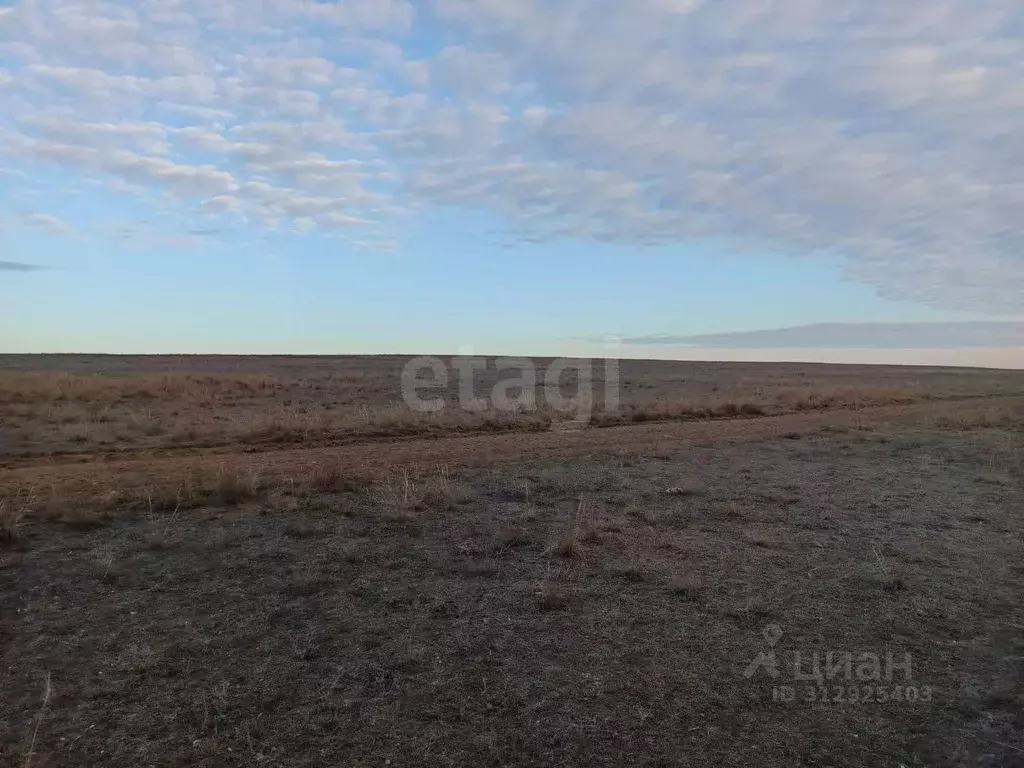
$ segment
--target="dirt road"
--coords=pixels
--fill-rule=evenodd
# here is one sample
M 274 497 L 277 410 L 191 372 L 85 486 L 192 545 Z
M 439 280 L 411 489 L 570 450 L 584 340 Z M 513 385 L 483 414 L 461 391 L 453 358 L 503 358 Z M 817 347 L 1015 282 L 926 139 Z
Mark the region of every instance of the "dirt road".
M 414 472 L 444 464 L 452 468 L 528 459 L 556 459 L 675 447 L 681 442 L 758 439 L 817 430 L 826 425 L 841 427 L 875 427 L 889 423 L 925 423 L 939 415 L 953 412 L 962 418 L 995 409 L 1024 409 L 1024 396 L 995 396 L 954 403 L 946 401 L 757 417 L 698 421 L 669 421 L 575 431 L 524 432 L 433 437 L 366 439 L 346 444 L 308 447 L 301 444 L 244 450 L 235 447 L 210 449 L 186 453 L 152 454 L 143 453 L 47 457 L 7 461 L 0 470 L 0 492 L 10 493 L 44 489 L 64 495 L 101 495 L 118 488 L 177 485 L 189 478 L 205 477 L 222 472 L 252 472 L 267 480 L 300 479 L 314 467 L 328 465 L 347 475 L 377 477 L 402 468 Z

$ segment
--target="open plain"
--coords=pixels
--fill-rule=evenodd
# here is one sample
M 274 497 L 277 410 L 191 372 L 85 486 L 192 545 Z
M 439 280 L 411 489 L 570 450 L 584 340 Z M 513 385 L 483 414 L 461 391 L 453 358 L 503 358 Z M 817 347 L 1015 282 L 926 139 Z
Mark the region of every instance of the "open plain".
M 441 391 L 449 407 L 428 415 L 411 410 L 401 396 L 404 358 L 0 356 L 0 723 L 0 764 L 16 766 L 460 766 L 507 765 L 1022 766 L 1024 755 L 1024 373 L 973 369 L 620 361 L 616 404 L 605 400 L 610 369 L 595 366 L 593 416 L 583 424 L 544 403 L 544 381 L 537 381 L 538 408 L 512 411 L 460 409 L 456 376 Z M 473 391 L 486 398 L 502 375 L 492 366 L 476 373 Z M 580 383 L 567 373 L 563 386 L 570 396 Z

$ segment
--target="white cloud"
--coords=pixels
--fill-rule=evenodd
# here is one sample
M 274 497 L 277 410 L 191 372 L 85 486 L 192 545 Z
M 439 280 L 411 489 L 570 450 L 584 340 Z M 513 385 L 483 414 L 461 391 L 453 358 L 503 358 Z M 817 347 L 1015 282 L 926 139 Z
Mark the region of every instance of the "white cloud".
M 166 184 L 182 194 L 199 197 L 230 193 L 239 188 L 231 174 L 209 166 L 180 165 L 162 158 L 144 157 L 127 152 L 119 151 L 103 159 L 103 168 L 131 182 L 142 183 Z
M 1024 348 L 1024 321 L 1000 321 L 994 322 L 873 323 L 826 323 L 775 329 L 696 335 L 657 335 L 622 339 L 622 343 L 629 345 L 661 346 L 676 345 L 703 348 L 835 349 L 848 348 L 877 349 L 907 349 Z
M 357 250 L 371 252 L 388 253 L 393 253 L 399 251 L 399 243 L 395 240 L 355 240 L 353 245 Z
M 399 232 L 395 211 L 449 205 L 488 209 L 506 219 L 523 242 L 565 236 L 628 244 L 669 243 L 696 237 L 718 237 L 755 252 L 842 253 L 850 277 L 872 283 L 885 295 L 949 307 L 1003 311 L 1019 310 L 1024 289 L 1024 184 L 1018 179 L 1024 163 L 1024 66 L 1018 0 L 938 0 L 926 3 L 734 0 L 378 0 L 223 0 L 219 3 L 97 0 L 34 0 L 0 12 L 0 152 L 6 164 L 55 164 L 123 186 L 151 187 L 153 206 L 169 198 L 179 207 L 290 230 L 351 229 L 356 239 L 364 221 Z
M 26 213 L 21 218 L 22 222 L 26 225 L 46 232 L 55 235 L 66 235 L 70 234 L 71 230 L 65 223 L 55 216 L 41 213 Z
M 223 213 L 239 210 L 239 203 L 236 197 L 228 195 L 218 195 L 204 202 L 204 206 L 212 212 Z

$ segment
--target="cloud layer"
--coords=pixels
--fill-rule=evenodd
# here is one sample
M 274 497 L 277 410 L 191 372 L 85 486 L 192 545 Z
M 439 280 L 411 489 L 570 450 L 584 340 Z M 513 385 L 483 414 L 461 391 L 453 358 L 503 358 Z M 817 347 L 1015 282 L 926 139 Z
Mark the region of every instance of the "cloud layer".
M 0 271 L 27 272 L 45 269 L 43 266 L 27 263 L 14 261 L 0 261 Z
M 635 345 L 680 345 L 709 348 L 761 349 L 800 348 L 847 349 L 851 348 L 892 349 L 1024 348 L 1024 322 L 1001 322 L 889 323 L 823 323 L 779 329 L 683 336 L 655 335 L 623 339 L 623 343 Z
M 882 295 L 952 308 L 1014 313 L 1024 297 L 1024 142 L 1024 28 L 1018 0 L 931 0 L 927 2 L 804 0 L 263 0 L 135 0 L 18 0 L 0 15 L 0 162 L 13 168 L 62 168 L 183 216 L 183 231 L 220 227 L 342 233 L 371 251 L 391 249 L 405 213 L 442 206 L 482 209 L 507 220 L 513 236 L 529 241 L 566 237 L 634 245 L 713 237 L 749 251 L 843 254 L 851 277 L 877 286 Z

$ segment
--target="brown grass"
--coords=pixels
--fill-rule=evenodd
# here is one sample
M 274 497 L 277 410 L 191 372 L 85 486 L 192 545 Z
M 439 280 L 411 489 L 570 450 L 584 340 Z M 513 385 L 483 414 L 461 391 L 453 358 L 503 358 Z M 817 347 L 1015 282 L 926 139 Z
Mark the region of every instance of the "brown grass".
M 250 471 L 246 472 L 222 470 L 217 477 L 213 490 L 213 499 L 218 503 L 229 506 L 234 506 L 256 498 L 263 488 L 258 473 Z
M 460 473 L 455 459 L 417 474 L 395 469 L 368 493 L 337 498 L 352 458 L 343 447 L 290 469 L 302 499 L 259 471 L 202 475 L 181 489 L 115 490 L 107 504 L 123 517 L 85 536 L 42 518 L 31 522 L 32 557 L 3 551 L 0 575 L 17 610 L 3 632 L 6 672 L 0 719 L 17 724 L 0 741 L 0 764 L 21 767 L 34 726 L 38 726 L 32 765 L 255 764 L 285 759 L 314 764 L 326 749 L 340 765 L 381 765 L 401 754 L 425 754 L 449 764 L 616 764 L 670 764 L 685 752 L 699 764 L 742 765 L 754 752 L 766 767 L 818 763 L 873 767 L 881 750 L 893 765 L 942 765 L 949 755 L 1010 765 L 1019 737 L 1020 689 L 1010 672 L 1019 650 L 1005 628 L 1022 620 L 1013 597 L 1021 591 L 1016 487 L 992 484 L 968 498 L 962 490 L 1018 450 L 1014 434 L 982 431 L 969 436 L 891 424 L 891 443 L 826 432 L 803 442 L 701 438 L 654 462 L 662 441 L 630 445 L 637 459 L 626 465 L 614 455 L 624 444 L 587 442 L 588 458 L 550 462 L 546 455 Z M 913 653 L 915 686 L 932 686 L 939 701 L 925 705 L 824 707 L 774 702 L 769 677 L 741 678 L 743 667 L 766 649 L 763 632 L 769 622 L 786 630 L 777 650 L 786 659 L 794 648 Z M 215 489 L 222 484 L 253 490 L 267 516 L 219 507 Z M 698 730 L 708 714 L 747 733 L 743 755 L 730 733 Z M 51 670 L 58 691 L 39 720 L 41 670 Z M 922 484 L 922 468 L 936 455 L 950 461 Z M 180 497 L 198 497 L 202 511 L 178 510 Z M 666 488 L 693 486 L 703 494 L 665 495 Z M 344 743 L 334 738 L 339 716 L 347 722 Z M 644 525 L 625 510 L 650 509 Z M 915 488 L 894 505 L 894 489 Z M 88 649 L 88 664 L 69 649 Z
M 796 388 L 783 389 L 775 395 L 776 404 L 798 411 L 809 410 L 818 410 L 841 407 L 871 406 L 890 404 L 909 403 L 925 394 L 908 389 L 861 386 L 838 386 L 836 387 Z
M 47 373 L 28 371 L 0 372 L 0 420 L 5 425 L 0 444 L 12 457 L 27 458 L 47 454 L 137 451 L 163 449 L 179 452 L 247 443 L 255 446 L 333 444 L 375 438 L 501 432 L 528 432 L 564 428 L 609 427 L 648 421 L 760 418 L 798 411 L 849 408 L 886 403 L 1005 387 L 1007 376 L 994 374 L 968 386 L 968 376 L 940 384 L 899 379 L 884 371 L 865 372 L 866 381 L 891 381 L 893 386 L 835 385 L 836 378 L 849 379 L 849 372 L 830 369 L 776 373 L 766 366 L 767 376 L 752 376 L 744 366 L 676 363 L 660 366 L 625 363 L 620 409 L 607 409 L 599 396 L 589 424 L 544 407 L 534 412 L 503 413 L 492 409 L 472 414 L 453 407 L 436 414 L 415 413 L 400 401 L 400 359 L 376 361 L 348 359 L 338 368 L 306 361 L 300 366 L 284 359 L 261 361 L 264 373 L 254 373 L 254 364 L 238 361 L 217 365 L 217 373 L 180 373 L 166 368 L 193 365 L 200 371 L 212 367 L 209 360 L 122 361 L 110 364 L 112 374 L 81 374 L 78 365 Z M 100 360 L 90 363 L 93 370 L 109 363 Z M 450 388 L 448 399 L 456 404 L 456 392 Z M 477 393 L 487 395 L 489 381 Z
M 40 707 L 36 714 L 31 734 L 22 765 L 22 768 L 31 768 L 35 755 L 36 744 L 40 729 L 47 710 L 49 706 L 52 694 L 51 676 L 48 672 L 45 677 L 43 697 Z
M 578 414 L 555 411 L 539 397 L 536 411 L 503 412 L 490 407 L 477 413 L 460 410 L 454 381 L 447 396 L 451 406 L 437 413 L 418 413 L 402 403 L 399 378 L 401 359 L 374 362 L 345 361 L 359 370 L 355 373 L 309 364 L 308 374 L 285 361 L 266 361 L 264 373 L 243 372 L 237 362 L 218 373 L 182 373 L 143 360 L 116 364 L 112 374 L 73 373 L 68 370 L 0 372 L 0 418 L 7 427 L 11 454 L 30 455 L 170 447 L 177 450 L 234 444 L 290 444 L 339 441 L 356 438 L 539 430 L 611 426 L 652 421 L 750 418 L 799 411 L 899 403 L 931 396 L 932 390 L 919 383 L 900 386 L 834 385 L 835 374 L 830 371 L 811 376 L 761 379 L 740 375 L 741 365 L 702 372 L 701 364 L 677 363 L 624 375 L 620 408 L 611 408 L 602 401 L 603 390 L 597 386 L 592 417 L 578 421 Z M 173 366 L 202 365 L 176 360 Z M 1004 383 L 994 377 L 991 386 L 996 389 Z M 489 381 L 476 394 L 487 395 Z
M 584 551 L 583 542 L 598 543 L 600 539 L 595 508 L 587 496 L 580 496 L 569 519 L 567 527 L 546 550 L 547 554 L 569 559 L 582 557 Z
M 448 510 L 453 510 L 474 498 L 474 494 L 464 485 L 454 478 L 451 471 L 447 465 L 442 465 L 429 480 L 423 495 L 423 500 L 426 504 Z
M 1024 425 L 1024 414 L 1018 410 L 1010 407 L 992 407 L 980 412 L 964 412 L 953 410 L 933 416 L 928 422 L 928 426 L 938 429 L 947 430 L 998 429 L 1014 428 Z
M 111 403 L 121 400 L 188 400 L 210 402 L 228 396 L 248 396 L 280 390 L 283 384 L 274 377 L 263 375 L 236 376 L 177 374 L 119 376 L 91 375 L 78 375 L 67 373 L 8 372 L 0 375 L 0 403 L 55 403 L 74 401 L 89 404 L 89 413 L 96 413 L 95 419 L 102 412 L 101 403 Z
M 22 542 L 22 527 L 25 514 L 25 509 L 21 507 L 16 507 L 14 502 L 9 499 L 1 499 L 0 504 L 0 544 L 16 544 Z

